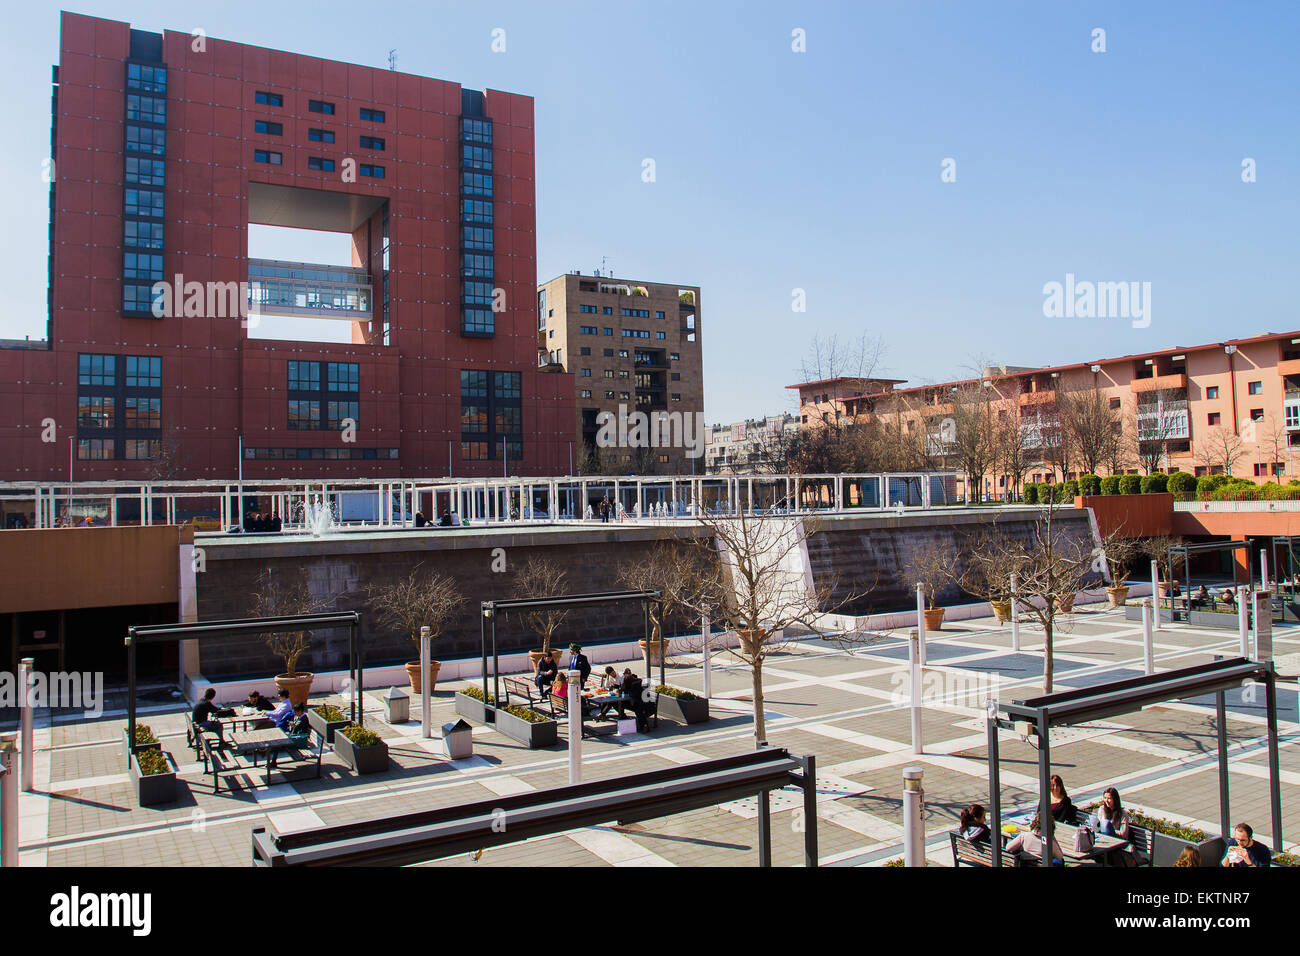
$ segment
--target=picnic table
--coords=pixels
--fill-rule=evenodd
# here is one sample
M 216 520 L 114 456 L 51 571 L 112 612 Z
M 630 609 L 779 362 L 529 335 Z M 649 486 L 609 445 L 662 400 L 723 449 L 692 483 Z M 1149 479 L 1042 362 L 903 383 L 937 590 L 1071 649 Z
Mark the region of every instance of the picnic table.
M 1075 851 L 1075 838 L 1080 826 L 1059 822 L 1053 824 L 1053 836 L 1060 849 L 1067 864 L 1071 862 L 1078 863 L 1103 860 L 1109 852 L 1126 846 L 1129 842 L 1119 838 L 1103 834 L 1094 829 L 1094 846 L 1090 852 Z M 1028 832 L 1028 824 L 1005 823 L 1002 832 L 1009 838 L 1013 839 L 1022 832 Z
M 632 705 L 631 697 L 620 692 L 616 693 L 608 690 L 597 690 L 595 691 L 583 691 L 583 707 L 599 719 L 606 718 L 610 709 L 615 708 L 622 708 Z
M 255 711 L 251 713 L 238 713 L 232 716 L 214 718 L 222 728 L 223 736 L 226 728 L 234 729 L 241 726 L 245 728 L 254 723 L 267 720 L 269 711 Z
M 232 733 L 228 739 L 229 748 L 239 755 L 251 755 L 255 766 L 259 754 L 266 754 L 268 766 L 274 766 L 274 757 L 277 752 L 294 748 L 298 743 L 282 730 L 273 727 L 264 729 Z

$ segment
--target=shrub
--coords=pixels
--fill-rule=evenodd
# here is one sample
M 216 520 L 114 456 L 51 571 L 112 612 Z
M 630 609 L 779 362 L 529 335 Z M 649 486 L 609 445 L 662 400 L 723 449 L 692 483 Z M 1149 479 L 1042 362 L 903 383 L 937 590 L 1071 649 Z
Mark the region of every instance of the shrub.
M 656 693 L 665 696 L 687 701 L 698 699 L 697 696 L 690 691 L 665 685 L 658 685 L 655 689 Z
M 1208 475 L 1197 478 L 1196 491 L 1198 497 L 1214 492 L 1229 481 L 1228 477 L 1224 475 Z
M 135 757 L 142 775 L 154 775 L 171 772 L 171 768 L 161 749 L 148 749 L 136 753 Z
M 1112 475 L 1104 477 L 1100 481 L 1100 494 L 1105 495 L 1115 495 L 1120 493 L 1119 488 L 1120 476 Z
M 1024 503 L 1029 504 L 1037 504 L 1039 501 L 1039 485 L 1036 483 L 1028 482 L 1023 485 L 1022 495 Z
M 1056 487 L 1054 483 L 1050 482 L 1043 482 L 1038 487 L 1038 494 L 1039 504 L 1048 504 L 1053 503 L 1056 499 Z
M 1279 485 L 1274 483 L 1270 483 L 1263 486 L 1262 491 L 1262 497 L 1269 500 L 1294 500 L 1300 498 L 1300 487 Z
M 1141 477 L 1136 475 L 1125 475 L 1120 477 L 1119 484 L 1119 494 L 1130 495 L 1140 494 L 1141 490 Z
M 1140 485 L 1141 493 L 1145 494 L 1162 493 L 1166 492 L 1167 482 L 1167 475 L 1157 473 L 1141 477 Z
M 482 689 L 475 685 L 469 685 L 460 692 L 466 696 L 476 700 L 490 704 L 494 704 L 494 697 L 489 694 L 485 702 L 484 695 Z
M 1084 495 L 1096 495 L 1100 494 L 1101 479 L 1097 475 L 1089 473 L 1081 476 L 1079 480 L 1080 493 Z
M 1196 490 L 1197 484 L 1197 479 L 1192 475 L 1186 472 L 1181 471 L 1177 471 L 1168 476 L 1167 487 L 1168 492 L 1179 493 L 1192 492 Z
M 382 742 L 382 738 L 376 733 L 356 724 L 352 724 L 339 731 L 345 736 L 358 748 L 362 748 L 374 746 Z
M 903 857 L 892 859 L 883 864 L 886 867 L 905 867 L 905 862 Z
M 519 706 L 507 706 L 503 708 L 508 713 L 518 718 L 531 723 L 537 723 L 544 722 L 553 718 L 530 708 Z
M 1080 494 L 1080 484 L 1078 480 L 1071 479 L 1065 482 L 1063 496 L 1059 499 L 1065 503 L 1072 502 L 1074 498 Z
M 1290 867 L 1300 867 L 1300 857 L 1295 854 L 1282 852 L 1277 852 L 1272 855 L 1271 859 L 1272 865 Z
M 135 730 L 135 743 L 137 746 L 157 743 L 158 741 L 150 726 L 146 724 L 137 723 Z
M 331 705 L 321 705 L 312 709 L 324 720 L 331 723 L 341 721 L 347 719 L 342 710 L 335 706 Z
M 1200 843 L 1208 839 L 1205 831 L 1163 818 L 1157 817 L 1152 817 L 1129 808 L 1127 812 L 1131 823 L 1157 832 L 1194 843 Z

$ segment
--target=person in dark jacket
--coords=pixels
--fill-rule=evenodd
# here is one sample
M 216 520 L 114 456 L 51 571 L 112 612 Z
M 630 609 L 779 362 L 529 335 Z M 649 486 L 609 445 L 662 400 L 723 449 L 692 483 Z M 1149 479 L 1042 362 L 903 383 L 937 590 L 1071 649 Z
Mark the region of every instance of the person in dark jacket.
M 454 526 L 454 522 L 451 513 L 449 509 L 444 508 L 441 516 L 439 520 L 439 527 L 450 527 Z
M 271 517 L 269 530 L 273 533 L 280 533 L 282 530 L 282 518 L 277 514 Z
M 215 688 L 207 688 L 199 704 L 194 707 L 191 716 L 192 721 L 199 729 L 220 733 L 221 726 L 213 717 L 230 717 L 235 715 L 233 709 L 221 708 L 214 704 L 216 693 Z
M 628 699 L 635 716 L 639 733 L 646 733 L 649 729 L 649 704 L 647 700 L 644 685 L 639 677 L 632 673 L 630 669 L 625 669 L 622 687 L 623 693 Z
M 576 669 L 580 671 L 580 686 L 585 686 L 592 670 L 591 665 L 587 657 L 582 654 L 582 647 L 576 643 L 569 644 L 570 657 L 569 670 Z
M 985 810 L 983 806 L 978 804 L 973 804 L 961 811 L 959 825 L 960 835 L 965 839 L 974 844 L 990 842 L 990 830 L 985 821 Z
M 1058 775 L 1053 774 L 1050 778 L 1052 796 L 1051 811 L 1053 818 L 1058 822 L 1074 825 L 1078 822 L 1077 809 L 1072 802 L 1065 789 L 1062 778 Z
M 265 696 L 259 691 L 254 690 L 249 692 L 248 699 L 248 707 L 262 711 L 269 711 L 275 709 L 275 703 Z
M 558 667 L 553 656 L 548 653 L 539 659 L 534 679 L 540 695 L 545 698 L 549 693 L 558 672 Z
M 417 510 L 414 523 L 416 528 L 422 528 L 427 526 L 428 522 L 422 512 L 418 511 Z

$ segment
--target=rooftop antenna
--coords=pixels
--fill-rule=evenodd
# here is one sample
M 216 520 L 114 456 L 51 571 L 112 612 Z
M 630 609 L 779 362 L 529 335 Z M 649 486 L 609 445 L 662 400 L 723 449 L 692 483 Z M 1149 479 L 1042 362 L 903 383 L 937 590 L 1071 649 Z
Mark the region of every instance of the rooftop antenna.
M 607 257 L 603 256 L 602 255 L 601 266 L 597 273 L 597 274 L 612 278 L 612 271 L 607 266 Z
M 390 49 L 388 53 L 388 62 L 390 71 L 395 69 L 397 49 Z

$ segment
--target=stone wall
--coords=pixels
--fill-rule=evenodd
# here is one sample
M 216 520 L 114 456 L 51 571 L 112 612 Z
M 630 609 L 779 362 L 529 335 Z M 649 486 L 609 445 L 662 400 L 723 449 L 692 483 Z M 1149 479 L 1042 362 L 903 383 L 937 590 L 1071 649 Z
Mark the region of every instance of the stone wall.
M 863 615 L 915 607 L 915 582 L 901 581 L 897 570 L 906 566 L 911 554 L 932 541 L 951 551 L 954 574 L 964 571 L 963 553 L 969 546 L 968 537 L 992 528 L 994 521 L 999 529 L 1015 536 L 1028 536 L 1033 531 L 1037 509 L 998 509 L 906 514 L 902 516 L 847 517 L 827 522 L 808 539 L 809 561 L 816 586 L 830 588 L 833 603 L 855 593 L 867 595 L 844 606 L 841 613 Z M 1082 538 L 1093 538 L 1087 511 L 1059 510 L 1055 520 Z M 950 604 L 978 600 L 950 582 L 937 593 L 938 604 Z

